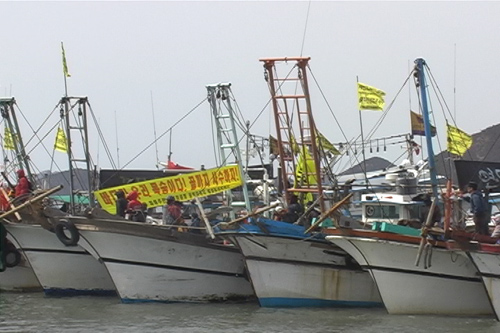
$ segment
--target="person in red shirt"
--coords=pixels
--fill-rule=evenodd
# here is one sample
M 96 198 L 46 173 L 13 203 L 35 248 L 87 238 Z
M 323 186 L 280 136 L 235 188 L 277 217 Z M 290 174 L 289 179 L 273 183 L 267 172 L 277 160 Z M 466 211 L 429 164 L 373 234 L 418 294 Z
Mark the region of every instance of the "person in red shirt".
M 164 206 L 163 213 L 163 224 L 169 225 L 180 224 L 183 222 L 181 215 L 182 215 L 182 211 L 180 207 L 176 204 L 175 199 L 173 196 L 168 196 L 166 200 L 167 202 L 168 203 Z
M 30 184 L 28 180 L 25 175 L 24 170 L 20 169 L 21 170 L 17 170 L 18 182 L 16 186 L 15 187 L 15 197 L 18 197 L 25 194 L 29 194 L 31 192 L 30 188 Z
M 131 215 L 131 220 L 137 222 L 145 222 L 145 216 L 143 210 L 143 204 L 137 199 L 138 197 L 138 193 L 136 190 L 129 192 L 126 198 L 128 202 L 127 209 L 127 213 Z

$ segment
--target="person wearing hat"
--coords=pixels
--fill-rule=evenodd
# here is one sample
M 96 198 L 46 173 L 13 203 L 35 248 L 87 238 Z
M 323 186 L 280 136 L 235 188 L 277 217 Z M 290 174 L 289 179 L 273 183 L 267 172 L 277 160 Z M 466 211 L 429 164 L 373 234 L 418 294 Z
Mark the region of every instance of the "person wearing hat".
M 125 217 L 126 212 L 128 204 L 128 200 L 125 197 L 124 191 L 123 190 L 119 190 L 115 193 L 116 199 L 117 197 L 116 204 L 116 215 L 123 217 Z
M 477 183 L 470 181 L 467 186 L 467 191 L 470 195 L 470 210 L 473 215 L 473 219 L 475 226 L 475 232 L 479 234 L 485 235 L 489 235 L 489 231 L 487 217 L 487 205 L 483 197 L 482 193 L 478 189 Z
M 163 224 L 168 225 L 172 225 L 181 223 L 182 217 L 181 218 L 182 213 L 181 208 L 176 204 L 175 199 L 173 196 L 169 195 L 166 199 L 166 204 L 163 208 Z

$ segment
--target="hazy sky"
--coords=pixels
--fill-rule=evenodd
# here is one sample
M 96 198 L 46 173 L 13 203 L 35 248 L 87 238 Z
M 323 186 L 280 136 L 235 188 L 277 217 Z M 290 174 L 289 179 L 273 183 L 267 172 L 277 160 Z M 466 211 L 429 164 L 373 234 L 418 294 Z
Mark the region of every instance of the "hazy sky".
M 154 140 L 153 107 L 158 137 L 206 97 L 206 84 L 230 81 L 239 108 L 245 117 L 253 122 L 262 109 L 267 108 L 252 129 L 253 133 L 265 136 L 274 131 L 267 105 L 269 93 L 259 58 L 302 55 L 311 57 L 310 66 L 320 88 L 347 136 L 351 139 L 360 133 L 355 79 L 384 90 L 389 104 L 403 84 L 415 59 L 422 56 L 426 60 L 460 128 L 471 134 L 498 123 L 497 97 L 500 86 L 500 37 L 500 2 L 417 2 L 257 1 L 253 2 L 213 1 L 114 2 L 0 2 L 0 30 L 2 45 L 0 56 L 0 95 L 15 96 L 21 111 L 35 129 L 48 116 L 64 93 L 60 41 L 64 42 L 69 70 L 68 89 L 71 96 L 88 96 L 116 163 L 118 138 L 120 166 L 125 165 Z M 209 105 L 206 101 L 172 131 L 172 159 L 180 164 L 198 167 L 203 164 L 210 168 L 215 162 L 213 150 Z M 377 133 L 378 136 L 406 133 L 410 130 L 409 109 L 418 110 L 416 99 L 409 100 L 407 88 L 401 94 Z M 311 83 L 313 109 L 319 129 L 333 142 L 345 141 L 316 85 Z M 154 145 L 126 168 L 156 168 L 156 154 Z M 41 170 L 50 168 L 50 156 L 38 148 L 30 155 Z M 102 147 L 98 148 L 97 137 L 94 133 L 91 137 L 92 155 L 96 158 L 98 151 L 100 167 L 110 167 Z M 377 121 L 382 113 L 367 110 L 363 115 L 363 127 L 367 132 Z M 165 161 L 169 151 L 169 134 L 158 141 L 159 159 Z M 444 136 L 445 120 L 439 107 L 434 105 L 437 129 Z M 64 168 L 66 159 L 64 154 L 55 152 L 56 161 Z M 55 135 L 55 130 L 45 141 L 51 151 Z M 24 137 L 29 138 L 32 132 L 22 122 Z M 49 126 L 58 122 L 56 112 Z

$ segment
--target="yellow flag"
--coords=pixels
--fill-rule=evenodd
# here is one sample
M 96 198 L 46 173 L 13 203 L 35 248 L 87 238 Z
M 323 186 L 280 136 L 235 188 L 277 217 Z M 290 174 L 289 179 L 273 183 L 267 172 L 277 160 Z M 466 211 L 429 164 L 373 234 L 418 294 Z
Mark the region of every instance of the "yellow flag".
M 63 42 L 61 42 L 62 54 L 63 68 L 63 72 L 66 78 L 67 77 L 71 77 L 71 75 L 68 70 L 66 59 L 65 52 L 63 44 Z
M 279 153 L 278 140 L 272 136 L 270 134 L 269 139 L 269 152 L 270 154 L 279 155 Z
M 372 110 L 383 111 L 385 104 L 384 98 L 385 92 L 371 86 L 358 82 L 358 94 L 359 110 Z
M 14 136 L 12 134 L 9 128 L 7 127 L 5 127 L 4 131 L 3 148 L 7 150 L 15 150 Z
M 302 149 L 300 152 L 299 157 L 296 168 L 295 176 L 296 180 L 296 184 L 304 184 L 313 185 L 318 183 L 316 177 L 315 172 L 316 174 L 316 169 L 314 160 L 307 150 L 308 149 Z
M 472 137 L 463 131 L 458 128 L 451 125 L 447 124 L 447 150 L 451 153 L 456 155 L 463 156 L 467 150 L 471 147 L 472 143 Z
M 341 154 L 328 139 L 324 136 L 318 131 L 316 131 L 316 142 L 319 147 L 325 151 L 332 153 L 334 155 L 339 155 Z
M 68 149 L 67 141 L 65 133 L 63 129 L 59 127 L 57 133 L 55 142 L 54 149 L 59 151 L 62 152 L 67 153 Z

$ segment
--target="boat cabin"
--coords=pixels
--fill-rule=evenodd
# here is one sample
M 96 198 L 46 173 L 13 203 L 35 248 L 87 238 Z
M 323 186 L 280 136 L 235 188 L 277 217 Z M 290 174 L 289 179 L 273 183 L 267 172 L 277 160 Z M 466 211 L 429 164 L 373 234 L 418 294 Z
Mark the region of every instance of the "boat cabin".
M 366 223 L 385 222 L 396 224 L 401 220 L 420 220 L 421 215 L 424 204 L 422 201 L 413 201 L 414 195 L 391 193 L 374 193 L 370 194 L 363 194 L 360 201 L 362 212 L 362 221 Z

